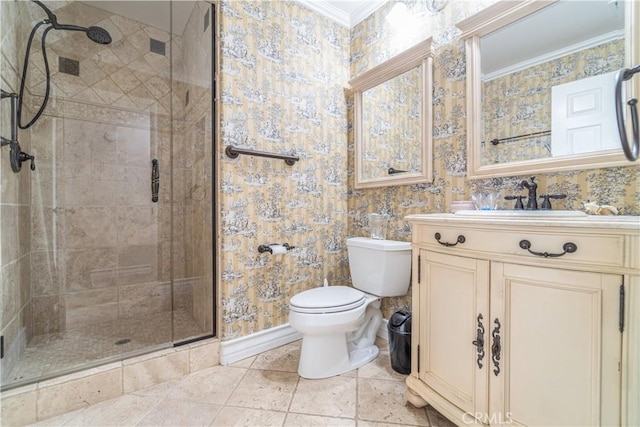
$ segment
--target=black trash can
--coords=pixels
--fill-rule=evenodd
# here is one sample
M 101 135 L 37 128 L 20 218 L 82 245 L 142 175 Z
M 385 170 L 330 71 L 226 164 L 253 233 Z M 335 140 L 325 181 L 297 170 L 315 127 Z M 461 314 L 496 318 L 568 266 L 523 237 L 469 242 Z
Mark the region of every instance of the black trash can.
M 388 331 L 390 354 L 391 363 L 393 370 L 402 374 L 410 374 L 411 370 L 411 312 L 406 310 L 399 310 L 392 315 L 388 323 Z

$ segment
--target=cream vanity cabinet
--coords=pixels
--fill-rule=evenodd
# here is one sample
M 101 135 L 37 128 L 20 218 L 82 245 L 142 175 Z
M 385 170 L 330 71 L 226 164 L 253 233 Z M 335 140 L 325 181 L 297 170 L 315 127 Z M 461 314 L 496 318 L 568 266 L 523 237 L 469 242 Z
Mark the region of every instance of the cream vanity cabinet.
M 416 406 L 431 405 L 458 425 L 518 425 L 553 426 L 640 425 L 639 403 L 640 357 L 640 217 L 529 218 L 472 217 L 450 214 L 407 216 L 412 225 L 413 265 L 412 305 L 413 314 L 412 349 L 412 371 L 407 380 L 407 399 Z

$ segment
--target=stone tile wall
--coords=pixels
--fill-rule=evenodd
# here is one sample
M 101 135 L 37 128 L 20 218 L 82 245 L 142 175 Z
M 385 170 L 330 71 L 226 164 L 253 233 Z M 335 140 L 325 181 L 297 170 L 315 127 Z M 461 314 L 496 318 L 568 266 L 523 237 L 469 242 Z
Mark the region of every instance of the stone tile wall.
M 173 172 L 174 231 L 173 236 L 174 271 L 174 305 L 188 310 L 203 329 L 212 331 L 213 317 L 213 263 L 212 244 L 213 189 L 212 92 L 212 51 L 213 12 L 209 3 L 201 1 L 195 4 L 180 41 L 180 56 L 174 55 L 172 87 L 174 107 L 173 112 L 174 120 L 172 168 Z
M 171 37 L 166 32 L 79 2 L 50 4 L 61 22 L 80 22 L 84 25 L 96 25 L 108 29 L 114 41 L 109 45 L 97 45 L 81 34 L 70 32 L 54 32 L 47 40 L 52 86 L 50 102 L 45 114 L 32 130 L 33 149 L 40 166 L 33 174 L 32 221 L 34 236 L 33 258 L 40 266 L 36 271 L 34 301 L 34 334 L 53 333 L 171 308 L 171 289 L 168 272 L 161 265 L 163 244 L 167 249 L 170 241 L 170 222 L 168 197 L 157 204 L 151 203 L 150 184 L 150 160 L 159 157 L 161 166 L 169 171 L 169 152 L 160 146 L 170 144 L 171 124 L 168 116 L 170 108 L 169 57 L 150 52 L 150 38 L 168 43 Z M 30 77 L 31 102 L 39 106 L 44 88 L 41 62 L 35 59 Z M 59 56 L 79 61 L 79 76 L 62 73 L 57 66 Z
M 27 162 L 20 173 L 13 173 L 9 161 L 9 146 L 0 148 L 0 228 L 1 232 L 0 247 L 0 333 L 4 338 L 4 357 L 2 361 L 2 374 L 13 367 L 32 334 L 32 323 L 31 318 L 32 308 L 31 273 L 32 254 L 31 195 L 32 175 Z M 22 58 L 23 53 L 16 46 L 25 44 L 30 26 L 30 17 L 21 2 L 0 2 L 0 17 L 11 16 L 15 18 L 0 25 L 0 86 L 4 91 L 17 93 L 19 89 Z M 4 138 L 11 138 L 10 99 L 4 98 L 0 106 L 1 116 L 0 129 Z M 31 152 L 32 148 L 29 132 L 18 131 L 18 139 L 24 152 Z M 25 114 L 30 114 L 29 110 L 25 110 Z M 36 263 L 43 261 L 35 259 Z

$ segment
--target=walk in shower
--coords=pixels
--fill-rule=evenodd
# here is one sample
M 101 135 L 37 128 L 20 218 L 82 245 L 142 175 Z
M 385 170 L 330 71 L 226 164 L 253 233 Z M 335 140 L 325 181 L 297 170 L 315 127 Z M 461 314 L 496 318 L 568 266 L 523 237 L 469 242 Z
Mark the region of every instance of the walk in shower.
M 30 1 L 0 1 L 0 86 L 5 94 L 19 93 L 29 35 L 36 25 L 22 98 L 19 131 L 12 133 L 16 119 L 10 108 L 15 96 L 3 97 L 0 106 L 0 133 L 4 140 L 0 153 L 0 227 L 2 390 L 213 335 L 214 329 L 212 128 L 213 118 L 213 44 L 215 9 L 206 1 L 44 1 L 40 4 Z M 9 161 L 14 137 L 24 155 L 33 156 L 34 171 L 28 160 L 17 173 Z M 50 93 L 44 113 L 29 127 L 25 125 L 36 115 L 48 92 L 44 49 L 50 71 Z

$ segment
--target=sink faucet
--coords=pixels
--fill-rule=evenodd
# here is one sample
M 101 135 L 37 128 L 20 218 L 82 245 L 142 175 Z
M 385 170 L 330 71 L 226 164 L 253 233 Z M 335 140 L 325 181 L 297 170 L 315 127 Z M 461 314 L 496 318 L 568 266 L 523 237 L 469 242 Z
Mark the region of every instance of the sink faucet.
M 516 185 L 516 190 L 521 190 L 524 188 L 528 188 L 528 194 L 526 208 L 524 207 L 522 199 L 526 196 L 520 195 L 512 195 L 504 196 L 505 200 L 517 200 L 514 206 L 514 210 L 539 210 L 537 200 L 539 196 L 543 201 L 540 209 L 545 210 L 551 210 L 552 208 L 550 199 L 563 199 L 567 198 L 567 194 L 545 194 L 538 196 L 537 191 L 538 185 L 535 181 L 535 177 L 531 176 L 529 180 L 523 180 Z
M 518 185 L 519 189 L 523 187 L 528 189 L 528 198 L 526 208 L 528 210 L 538 210 L 537 195 L 537 190 L 538 184 L 534 182 L 535 178 L 534 176 L 530 176 L 530 181 L 522 180 Z

